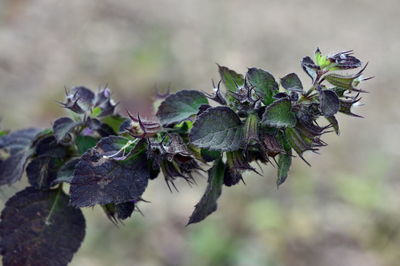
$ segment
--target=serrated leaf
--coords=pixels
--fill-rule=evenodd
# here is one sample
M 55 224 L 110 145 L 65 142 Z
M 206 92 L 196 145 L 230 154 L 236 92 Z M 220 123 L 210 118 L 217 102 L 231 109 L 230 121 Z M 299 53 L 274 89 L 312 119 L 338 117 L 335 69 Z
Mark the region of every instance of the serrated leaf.
M 300 79 L 299 78 L 295 73 L 291 73 L 281 78 L 281 84 L 286 90 L 291 91 L 299 92 L 299 93 L 303 92 L 303 86 Z
M 93 206 L 97 204 L 119 203 L 138 200 L 147 186 L 150 173 L 147 163 L 147 158 L 144 149 L 128 155 L 124 161 L 117 158 L 113 158 L 113 156 L 123 152 L 120 150 L 127 144 L 129 140 L 123 137 L 111 136 L 100 140 L 98 144 L 83 155 L 80 161 L 76 166 L 70 189 L 71 199 L 71 205 L 78 207 L 82 207 Z
M 335 92 L 331 90 L 322 90 L 319 92 L 320 106 L 321 112 L 322 112 L 324 116 L 332 116 L 336 114 L 339 111 L 340 107 L 339 99 Z
M 222 188 L 224 176 L 225 166 L 221 158 L 214 162 L 213 167 L 209 169 L 208 174 L 208 184 L 205 192 L 200 201 L 195 205 L 195 209 L 192 214 L 189 220 L 188 225 L 193 223 L 197 223 L 203 220 L 217 209 L 217 201 L 220 196 L 222 192 Z
M 208 101 L 204 94 L 200 92 L 192 90 L 183 90 L 169 96 L 162 102 L 158 109 L 156 116 L 159 118 L 162 125 L 168 125 L 181 122 L 185 120 L 198 113 L 200 107 L 205 104 L 208 104 Z
M 96 145 L 98 140 L 96 138 L 89 136 L 84 136 L 80 135 L 76 137 L 75 141 L 79 154 L 83 154 L 88 150 Z
M 67 265 L 71 260 L 75 252 L 78 250 L 85 235 L 85 221 L 81 211 L 72 207 L 68 206 L 69 197 L 60 190 L 39 191 L 30 186 L 16 194 L 8 200 L 1 215 L 0 232 L 0 248 L 4 266 L 23 265 L 35 265 L 58 266 Z
M 190 132 L 189 136 L 191 143 L 200 148 L 207 148 L 211 150 L 227 151 L 231 151 L 239 149 L 243 138 L 243 132 L 241 120 L 233 110 L 228 107 L 220 106 L 219 107 L 209 108 L 197 118 Z
M 261 122 L 263 125 L 277 128 L 292 127 L 296 126 L 296 118 L 295 113 L 291 111 L 291 100 L 284 98 L 282 98 L 267 106 L 263 115 Z
M 53 125 L 53 129 L 54 135 L 56 138 L 58 142 L 62 142 L 72 130 L 76 127 L 81 124 L 81 123 L 73 121 L 71 118 L 67 117 L 62 117 L 54 121 Z
M 279 88 L 277 83 L 274 78 L 273 75 L 266 71 L 261 69 L 255 68 L 250 68 L 246 74 L 246 78 L 249 83 L 249 85 L 254 86 L 254 89 L 257 95 L 262 98 L 262 102 L 267 105 L 273 102 L 273 95 L 277 93 Z
M 39 129 L 30 128 L 16 131 L 4 136 L 0 137 L 0 150 L 1 154 L 0 163 L 0 185 L 4 185 L 6 184 L 10 185 L 14 183 L 20 179 L 23 173 L 27 160 L 32 154 L 34 150 L 31 147 L 32 143 L 36 136 L 40 131 Z

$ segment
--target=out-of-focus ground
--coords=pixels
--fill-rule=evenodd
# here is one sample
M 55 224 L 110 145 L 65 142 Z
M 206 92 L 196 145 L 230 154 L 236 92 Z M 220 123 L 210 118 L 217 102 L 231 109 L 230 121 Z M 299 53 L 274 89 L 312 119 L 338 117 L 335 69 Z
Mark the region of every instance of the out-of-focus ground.
M 205 187 L 205 179 L 200 179 L 197 187 L 191 188 L 185 183 L 179 183 L 180 193 L 170 193 L 161 178 L 151 183 L 143 197 L 152 203 L 139 205 L 145 217 L 137 213 L 122 226 L 115 227 L 98 208 L 84 210 L 87 220 L 87 237 L 71 265 L 81 266 L 136 265 L 205 265 L 372 266 L 397 266 L 400 260 L 400 166 L 399 113 L 400 53 L 400 2 L 395 0 L 322 1 L 318 0 L 274 1 L 181 1 L 175 0 L 153 1 L 106 1 L 0 0 L 0 112 L 3 128 L 14 129 L 32 126 L 48 127 L 56 116 L 64 112 L 54 101 L 63 99 L 63 86 L 85 85 L 94 88 L 108 83 L 122 107 L 150 116 L 154 86 L 165 89 L 170 82 L 172 90 L 187 88 L 206 90 L 211 88 L 211 78 L 218 79 L 215 62 L 243 72 L 250 66 L 265 68 L 280 78 L 290 72 L 298 72 L 306 84 L 309 80 L 300 69 L 299 61 L 303 56 L 312 54 L 317 46 L 329 53 L 353 48 L 359 58 L 370 62 L 366 74 L 376 76 L 363 86 L 371 93 L 363 95 L 364 106 L 354 111 L 366 119 L 350 118 L 340 114 L 341 136 L 329 135 L 324 138 L 330 145 L 321 151 L 321 156 L 306 154 L 312 168 L 297 159 L 286 182 L 278 191 L 275 186 L 275 169 L 266 166 L 263 177 L 248 174 L 245 179 L 247 184 L 225 189 L 219 203 L 219 210 L 202 223 L 185 227 L 187 219 Z M 7 197 L 20 189 L 22 184 L 1 190 L 2 207 Z

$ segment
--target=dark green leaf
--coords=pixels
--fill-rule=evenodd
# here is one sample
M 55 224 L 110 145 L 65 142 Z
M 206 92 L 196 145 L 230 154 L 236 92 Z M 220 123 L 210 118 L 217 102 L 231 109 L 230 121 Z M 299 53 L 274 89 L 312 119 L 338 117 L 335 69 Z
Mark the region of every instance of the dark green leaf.
M 119 203 L 138 200 L 146 188 L 150 174 L 147 162 L 147 157 L 143 150 L 129 154 L 124 160 L 119 160 L 121 154 L 125 153 L 121 149 L 128 143 L 128 139 L 122 137 L 110 136 L 100 140 L 96 147 L 91 149 L 82 156 L 80 161 L 76 167 L 70 189 L 71 199 L 71 205 L 79 207 L 93 206 L 97 204 Z
M 231 151 L 239 149 L 243 138 L 243 131 L 240 119 L 233 110 L 227 107 L 221 106 L 220 107 L 210 108 L 208 109 L 197 118 L 189 135 L 191 143 L 201 148 L 207 148 L 211 150 L 227 151 Z
M 263 103 L 267 105 L 271 103 L 272 103 L 273 99 L 272 96 L 278 92 L 278 85 L 273 76 L 268 72 L 264 70 L 256 68 L 250 68 L 246 74 L 246 78 L 249 83 L 249 85 L 254 86 L 254 89 L 257 95 L 262 98 Z
M 324 116 L 332 116 L 336 114 L 339 110 L 340 106 L 339 103 L 339 99 L 335 92 L 330 90 L 322 90 L 319 92 L 320 104 L 320 109 Z
M 200 92 L 191 90 L 183 90 L 169 96 L 162 102 L 156 114 L 159 119 L 162 125 L 168 125 L 181 122 L 181 121 L 185 120 L 198 113 L 200 107 L 204 104 L 208 104 L 208 101 L 204 94 Z
M 16 131 L 4 136 L 0 137 L 0 185 L 12 184 L 19 180 L 23 173 L 26 163 L 27 159 L 32 155 L 33 151 L 31 147 L 32 143 L 36 136 L 41 130 L 31 128 Z
M 261 122 L 263 125 L 277 128 L 292 127 L 296 126 L 296 118 L 295 114 L 291 110 L 291 104 L 290 99 L 282 98 L 267 106 L 263 115 Z
M 211 162 L 215 160 L 221 156 L 221 152 L 207 149 L 202 149 L 200 150 L 201 156 L 206 162 Z
M 338 97 L 343 97 L 345 92 L 347 91 L 347 89 L 339 87 L 334 87 L 329 89 L 333 91 L 337 94 Z
M 40 191 L 28 186 L 25 190 L 19 192 L 7 201 L 6 205 L 1 215 L 0 232 L 0 248 L 4 266 L 25 265 L 35 265 L 58 266 L 67 265 L 71 260 L 74 254 L 79 248 L 84 237 L 85 233 L 85 221 L 81 211 L 72 207 L 68 206 L 69 197 L 60 190 Z
M 286 181 L 291 164 L 292 160 L 292 155 L 291 148 L 287 153 L 283 153 L 279 154 L 278 161 L 278 175 L 277 180 L 276 182 L 278 187 Z
M 335 131 L 335 132 L 338 136 L 340 134 L 339 125 L 339 124 L 336 118 L 334 117 L 336 116 L 327 116 L 329 117 L 325 117 L 330 123 Z
M 237 73 L 234 71 L 226 67 L 218 65 L 218 66 L 220 77 L 226 88 L 227 92 L 225 95 L 226 98 L 229 103 L 235 102 L 235 98 L 230 94 L 237 91 L 238 87 L 243 87 L 244 85 L 244 78 L 242 74 Z
M 101 123 L 102 122 L 112 128 L 114 132 L 119 132 L 121 126 L 126 120 L 131 121 L 127 119 L 127 118 L 120 115 L 116 114 L 117 115 L 107 116 L 101 119 Z
M 56 138 L 58 142 L 62 142 L 75 127 L 81 124 L 81 123 L 73 121 L 71 118 L 67 117 L 62 117 L 53 122 L 53 129 L 54 135 Z
M 240 87 L 244 85 L 244 78 L 242 74 L 239 74 L 232 70 L 224 66 L 222 66 L 218 65 L 220 77 L 225 86 L 227 90 L 228 91 L 232 92 L 236 92 L 238 86 L 239 87 Z
M 291 73 L 285 76 L 286 77 L 281 78 L 281 84 L 286 90 L 290 91 L 301 92 L 299 93 L 303 92 L 303 87 L 301 81 L 298 76 L 294 73 Z
M 77 146 L 79 154 L 83 155 L 86 151 L 95 146 L 98 140 L 96 138 L 89 136 L 84 136 L 80 135 L 76 137 L 75 142 Z
M 221 159 L 219 159 L 214 163 L 213 167 L 209 169 L 208 174 L 208 184 L 205 192 L 200 201 L 195 205 L 195 209 L 190 218 L 188 224 L 197 223 L 203 220 L 217 209 L 217 201 L 220 196 L 222 192 L 222 188 L 224 175 L 225 166 Z

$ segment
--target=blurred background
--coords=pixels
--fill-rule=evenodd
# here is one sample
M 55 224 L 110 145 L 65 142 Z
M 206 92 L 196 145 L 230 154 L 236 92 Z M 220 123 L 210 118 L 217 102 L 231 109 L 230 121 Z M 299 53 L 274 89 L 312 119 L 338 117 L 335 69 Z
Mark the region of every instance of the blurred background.
M 215 62 L 244 73 L 248 67 L 256 66 L 268 70 L 278 78 L 290 72 L 298 72 L 306 85 L 309 80 L 298 64 L 303 56 L 312 55 L 317 47 L 327 54 L 354 48 L 357 57 L 369 63 L 366 75 L 376 77 L 362 86 L 371 93 L 363 95 L 363 106 L 354 111 L 366 118 L 360 119 L 339 115 L 342 135 L 326 134 L 325 139 L 330 145 L 321 151 L 321 156 L 305 154 L 312 168 L 296 159 L 287 182 L 277 191 L 275 184 L 276 170 L 270 166 L 264 168 L 264 176 L 245 175 L 246 184 L 224 190 L 219 202 L 219 210 L 202 223 L 185 227 L 188 218 L 205 188 L 206 180 L 199 178 L 197 187 L 191 188 L 184 182 L 177 184 L 181 192 L 171 194 L 161 178 L 150 183 L 143 197 L 152 202 L 139 205 L 145 216 L 136 213 L 122 225 L 115 227 L 97 207 L 84 209 L 87 220 L 87 235 L 71 266 L 142 265 L 216 265 L 373 266 L 400 265 L 400 227 L 400 148 L 399 76 L 400 42 L 400 2 L 396 0 L 329 1 L 311 0 L 284 1 L 278 0 L 186 1 L 172 0 L 156 1 L 106 0 L 100 1 L 0 0 L 0 112 L 2 129 L 14 129 L 32 126 L 49 127 L 54 119 L 65 112 L 54 101 L 63 99 L 65 86 L 84 85 L 95 89 L 108 83 L 116 99 L 121 100 L 121 113 L 128 109 L 151 117 L 154 88 L 211 90 L 211 78 L 219 79 Z M 20 184 L 0 190 L 1 208 L 7 198 L 24 186 Z

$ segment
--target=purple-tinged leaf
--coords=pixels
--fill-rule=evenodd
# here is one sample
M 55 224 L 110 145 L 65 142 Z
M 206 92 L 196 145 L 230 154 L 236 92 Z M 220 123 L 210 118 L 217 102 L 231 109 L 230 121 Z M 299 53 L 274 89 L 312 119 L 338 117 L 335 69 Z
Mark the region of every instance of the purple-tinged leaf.
M 0 137 L 0 186 L 6 184 L 10 185 L 14 183 L 20 179 L 23 173 L 27 161 L 34 151 L 31 147 L 33 141 L 37 135 L 41 131 L 38 129 L 30 128 L 16 131 L 4 136 Z
M 120 203 L 138 200 L 147 186 L 148 180 L 150 176 L 149 168 L 147 164 L 147 158 L 144 150 L 130 153 L 124 149 L 129 140 L 123 137 L 111 136 L 100 140 L 98 144 L 83 155 L 80 161 L 76 166 L 70 189 L 71 199 L 71 205 L 78 207 L 82 207 L 93 206 L 97 204 Z M 125 160 L 117 160 L 112 157 L 122 157 L 125 153 L 129 154 Z
M 320 90 L 319 93 L 320 107 L 321 111 L 324 116 L 332 116 L 336 114 L 339 110 L 340 106 L 339 103 L 339 99 L 335 92 L 331 90 Z
M 315 64 L 313 60 L 310 57 L 306 56 L 308 57 L 304 57 L 301 62 L 301 65 L 303 69 L 306 73 L 312 80 L 313 83 L 318 77 L 318 72 L 320 69 L 320 67 Z
M 1 214 L 0 233 L 0 248 L 4 266 L 29 265 L 61 266 L 69 264 L 74 254 L 79 248 L 85 236 L 85 221 L 81 211 L 68 205 L 69 198 L 61 189 L 45 191 L 39 191 L 32 187 L 29 187 L 19 192 L 7 201 L 4 209 Z
M 209 169 L 208 174 L 208 184 L 205 192 L 200 201 L 195 205 L 195 209 L 192 214 L 189 220 L 188 225 L 193 223 L 197 223 L 203 220 L 217 209 L 217 201 L 220 196 L 222 192 L 223 179 L 224 179 L 225 166 L 221 159 L 218 159 L 214 164 L 212 168 Z
M 73 121 L 71 118 L 67 117 L 61 117 L 54 121 L 53 125 L 53 129 L 54 135 L 59 143 L 66 141 L 68 138 L 67 143 L 70 138 L 69 133 L 76 127 L 82 124 L 83 123 Z

